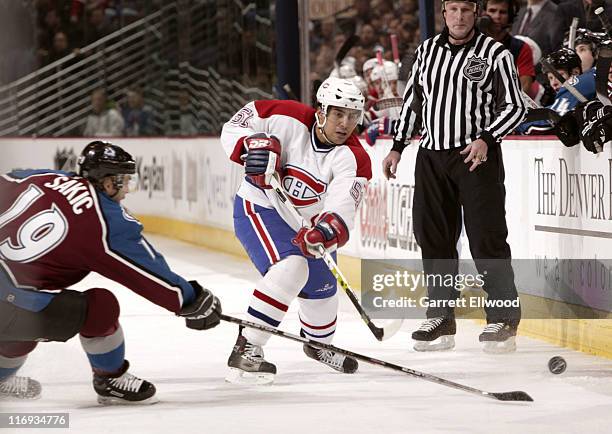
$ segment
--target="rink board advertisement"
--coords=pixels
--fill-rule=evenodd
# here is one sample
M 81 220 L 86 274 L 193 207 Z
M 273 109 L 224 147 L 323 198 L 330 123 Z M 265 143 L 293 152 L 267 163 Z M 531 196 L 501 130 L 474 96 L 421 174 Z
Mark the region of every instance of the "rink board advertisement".
M 124 203 L 134 214 L 169 218 L 180 221 L 232 230 L 232 211 L 234 194 L 242 178 L 243 171 L 241 167 L 228 161 L 217 138 L 178 139 L 149 138 L 131 139 L 118 138 L 111 141 L 116 144 L 123 147 L 134 157 L 139 181 L 139 191 L 128 195 Z M 0 163 L 0 171 L 5 172 L 15 169 L 37 168 L 72 169 L 81 150 L 88 141 L 83 139 L 7 139 L 2 141 L 3 157 Z
M 596 156 L 579 147 L 567 148 L 555 140 L 508 140 L 503 143 L 507 193 L 506 212 L 513 258 L 529 259 L 543 271 L 535 278 L 528 273 L 518 275 L 517 284 L 521 292 L 563 301 L 576 301 L 571 289 L 586 272 L 567 263 L 567 259 L 580 258 L 593 261 L 592 270 L 598 267 L 601 275 L 610 270 L 601 270 L 601 263 L 612 257 L 612 147 L 606 146 L 604 153 Z M 128 196 L 124 204 L 135 214 L 229 231 L 233 230 L 232 217 L 233 198 L 242 177 L 242 168 L 228 160 L 217 138 L 191 138 L 187 139 L 145 138 L 127 139 L 122 138 L 112 140 L 130 152 L 136 158 L 140 190 Z M 414 190 L 414 164 L 418 147 L 414 142 L 403 151 L 396 179 L 389 182 L 382 177 L 381 163 L 391 146 L 391 140 L 379 140 L 375 147 L 364 145 L 372 161 L 373 178 L 366 190 L 348 245 L 342 249 L 342 253 L 356 258 L 414 260 L 420 258 L 420 252 L 413 235 L 412 224 L 412 198 Z M 3 157 L 0 162 L 0 169 L 4 172 L 19 168 L 73 167 L 77 156 L 88 139 L 3 139 L 2 143 Z M 612 293 L 604 282 L 582 288 L 589 293 L 588 301 L 580 297 L 579 304 L 611 311 Z M 462 259 L 470 259 L 468 239 L 463 232 L 458 247 Z M 551 284 L 559 290 L 550 292 Z M 521 281 L 521 275 L 531 276 Z

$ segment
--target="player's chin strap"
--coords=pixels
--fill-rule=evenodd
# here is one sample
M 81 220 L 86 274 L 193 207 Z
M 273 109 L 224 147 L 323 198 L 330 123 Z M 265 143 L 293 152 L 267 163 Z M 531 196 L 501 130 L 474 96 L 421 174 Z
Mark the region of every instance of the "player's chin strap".
M 330 145 L 336 146 L 341 145 L 336 143 L 335 143 L 329 139 L 325 132 L 324 127 L 326 125 L 327 121 L 327 115 L 326 113 L 328 109 L 327 105 L 324 110 L 325 111 L 320 112 L 323 114 L 324 120 L 321 124 L 318 114 L 315 115 L 317 128 L 318 127 L 319 128 L 323 137 L 329 146 Z
M 397 319 L 383 327 L 376 326 L 372 321 L 361 305 L 354 291 L 350 286 L 330 253 L 321 244 L 318 248 L 323 260 L 340 285 L 344 290 L 361 317 L 378 341 L 382 341 L 389 338 L 399 331 L 404 319 Z M 278 178 L 278 173 L 271 178 L 270 184 L 277 194 L 280 200 L 300 225 L 304 226 L 304 220 L 293 205 L 284 191 Z

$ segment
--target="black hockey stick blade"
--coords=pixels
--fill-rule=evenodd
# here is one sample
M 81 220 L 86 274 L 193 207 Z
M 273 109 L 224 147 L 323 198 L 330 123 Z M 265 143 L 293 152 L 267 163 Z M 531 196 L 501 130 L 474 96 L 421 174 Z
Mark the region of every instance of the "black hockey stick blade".
M 525 392 L 521 391 L 511 391 L 513 392 L 490 393 L 488 394 L 496 399 L 502 401 L 520 401 L 533 402 L 533 398 Z
M 358 35 L 352 34 L 346 39 L 338 51 L 335 58 L 336 67 L 339 67 L 342 61 L 346 56 L 353 46 L 357 44 L 360 39 Z
M 544 120 L 549 121 L 555 124 L 560 120 L 561 116 L 555 111 L 549 108 L 544 108 L 540 107 L 542 108 L 537 108 L 529 109 L 525 119 L 526 122 L 539 121 Z
M 376 326 L 371 322 L 367 323 L 367 324 L 372 333 L 378 341 L 382 341 L 384 337 L 384 331 L 383 329 Z
M 398 319 L 393 321 L 385 326 L 381 327 L 376 326 L 372 321 L 365 321 L 372 333 L 378 341 L 383 341 L 388 339 L 397 333 L 401 327 L 403 323 L 403 319 Z

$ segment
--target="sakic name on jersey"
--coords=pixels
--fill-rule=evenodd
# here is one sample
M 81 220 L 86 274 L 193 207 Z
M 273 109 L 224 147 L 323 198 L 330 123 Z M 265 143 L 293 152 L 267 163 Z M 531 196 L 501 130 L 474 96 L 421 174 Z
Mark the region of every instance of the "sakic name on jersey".
M 83 183 L 82 180 L 63 176 L 61 176 L 54 179 L 50 182 L 45 183 L 44 186 L 61 193 L 67 200 L 72 207 L 73 214 L 80 215 L 85 209 L 89 209 L 94 205 L 94 201 L 90 193 L 88 186 Z

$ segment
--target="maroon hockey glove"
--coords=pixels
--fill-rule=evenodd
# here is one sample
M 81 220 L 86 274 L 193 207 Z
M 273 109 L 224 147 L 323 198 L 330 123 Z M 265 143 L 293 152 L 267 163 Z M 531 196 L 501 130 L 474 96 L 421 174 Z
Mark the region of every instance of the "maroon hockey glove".
M 245 161 L 245 173 L 254 184 L 265 189 L 269 189 L 271 177 L 276 173 L 280 171 L 281 157 L 281 146 L 279 140 L 274 136 L 270 136 L 264 133 L 258 133 L 243 139 L 248 150 Z
M 319 251 L 319 246 L 323 246 L 327 250 L 331 252 L 346 244 L 349 238 L 349 232 L 347 226 L 339 215 L 335 213 L 323 213 L 318 220 L 315 226 L 311 228 L 301 228 L 294 239 L 292 240 L 293 244 L 298 246 L 303 254 L 308 257 L 320 258 L 322 256 Z

